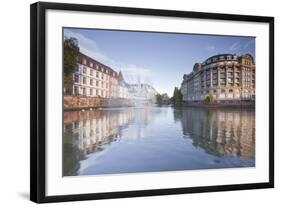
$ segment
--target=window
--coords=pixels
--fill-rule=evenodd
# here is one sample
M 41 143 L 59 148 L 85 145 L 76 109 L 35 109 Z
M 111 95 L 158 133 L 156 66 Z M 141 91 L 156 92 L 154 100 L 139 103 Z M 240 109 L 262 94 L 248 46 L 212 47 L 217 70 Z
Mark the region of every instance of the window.
M 87 72 L 87 68 L 85 67 L 83 67 L 83 73 L 85 74 Z
M 79 83 L 79 75 L 75 75 L 74 79 L 75 83 Z
M 83 88 L 83 95 L 86 95 L 86 88 Z
M 78 86 L 74 86 L 74 95 L 79 95 L 79 87 Z
M 90 85 L 93 86 L 93 79 L 90 79 Z
M 98 88 L 99 84 L 99 81 L 96 81 L 96 85 Z
M 104 74 L 102 72 L 101 77 L 101 79 L 104 79 Z
M 231 93 L 234 91 L 231 89 L 228 91 Z
M 93 89 L 90 89 L 90 94 L 92 97 L 93 93 Z
M 96 72 L 96 78 L 99 78 L 99 72 Z
M 86 84 L 86 77 L 83 77 L 83 84 Z
M 93 67 L 93 63 L 91 61 L 90 66 L 91 67 Z
M 94 73 L 92 68 L 91 70 L 90 68 L 90 75 L 93 76 L 93 72 Z

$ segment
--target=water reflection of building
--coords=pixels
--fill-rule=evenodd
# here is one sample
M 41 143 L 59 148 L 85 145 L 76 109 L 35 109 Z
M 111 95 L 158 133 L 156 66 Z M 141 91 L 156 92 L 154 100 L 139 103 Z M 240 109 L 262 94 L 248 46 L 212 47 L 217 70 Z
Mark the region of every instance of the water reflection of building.
M 100 149 L 102 144 L 108 144 L 117 139 L 120 127 L 126 126 L 132 118 L 132 113 L 129 108 L 129 110 L 103 110 L 83 112 L 82 111 L 72 112 L 66 112 L 64 116 L 65 124 L 65 128 L 71 131 L 76 140 L 76 143 L 80 151 L 86 154 L 97 151 L 96 149 Z
M 126 109 L 115 109 L 86 111 L 82 112 L 83 111 L 64 112 L 64 149 L 63 147 L 64 154 L 64 175 L 75 175 L 75 171 L 79 170 L 79 161 L 89 154 L 101 151 L 108 145 L 122 137 L 122 133 L 128 125 L 130 123 L 134 123 L 136 127 L 129 135 L 129 139 L 124 140 L 134 140 L 144 137 L 143 128 L 153 120 L 152 110 L 149 108 L 138 109 L 128 108 Z
M 222 156 L 237 156 L 246 159 L 251 159 L 255 158 L 255 114 L 254 110 L 249 111 L 237 110 L 218 110 L 196 109 L 185 109 L 179 113 L 175 113 L 177 118 L 180 118 L 182 125 L 184 135 L 192 138 L 194 146 L 197 146 L 202 148 L 211 154 Z

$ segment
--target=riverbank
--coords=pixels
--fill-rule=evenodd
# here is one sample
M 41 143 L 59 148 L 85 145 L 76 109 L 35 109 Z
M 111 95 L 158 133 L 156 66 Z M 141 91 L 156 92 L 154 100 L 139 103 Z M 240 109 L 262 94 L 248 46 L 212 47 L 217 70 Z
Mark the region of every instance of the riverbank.
M 206 103 L 202 102 L 190 103 L 192 102 L 186 103 L 188 102 L 183 102 L 182 105 L 184 107 L 197 107 L 214 108 L 255 108 L 255 102 L 253 101 L 246 101 L 232 102 L 224 101 L 226 102 L 221 103 L 223 102 Z
M 66 111 L 70 111 L 83 110 L 81 109 L 87 110 L 103 108 L 111 108 L 128 107 L 132 107 L 140 105 L 143 106 L 147 106 L 152 104 L 152 102 L 148 100 L 138 100 L 119 98 L 109 98 L 93 97 L 73 96 L 64 96 L 64 110 Z
M 106 107 L 129 107 L 133 106 L 133 101 L 129 99 L 117 98 L 109 98 L 93 97 L 73 96 L 64 96 L 64 110 L 68 110 L 70 111 L 74 110 L 87 109 L 108 108 Z

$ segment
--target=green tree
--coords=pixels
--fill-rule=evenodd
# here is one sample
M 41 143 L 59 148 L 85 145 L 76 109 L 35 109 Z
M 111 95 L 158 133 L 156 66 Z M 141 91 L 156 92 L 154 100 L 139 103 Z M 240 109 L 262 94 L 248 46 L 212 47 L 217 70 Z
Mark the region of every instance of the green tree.
M 64 69 L 63 68 L 64 76 L 64 90 L 65 94 L 69 94 L 68 95 L 72 93 L 73 78 L 73 74 L 78 63 L 79 48 L 77 39 L 73 38 L 65 38 L 64 41 L 64 53 L 63 57 Z
M 212 94 L 211 94 L 207 96 L 206 95 L 205 102 L 206 103 L 212 103 L 214 100 L 214 98 Z
M 156 95 L 156 104 L 161 105 L 162 103 L 162 95 L 158 93 Z
M 171 99 L 175 107 L 179 107 L 182 106 L 182 94 L 179 88 L 177 87 L 174 88 L 173 97 Z

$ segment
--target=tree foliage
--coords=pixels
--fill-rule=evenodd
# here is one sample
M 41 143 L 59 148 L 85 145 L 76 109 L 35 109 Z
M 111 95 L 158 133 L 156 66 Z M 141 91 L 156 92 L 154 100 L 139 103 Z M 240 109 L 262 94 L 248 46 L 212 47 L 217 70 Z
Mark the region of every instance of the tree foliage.
M 63 57 L 64 69 L 63 68 L 64 76 L 64 90 L 65 94 L 70 94 L 72 93 L 73 77 L 73 73 L 74 73 L 78 63 L 79 48 L 77 39 L 70 37 L 72 38 L 65 38 L 64 41 L 64 53 Z
M 182 106 L 182 97 L 183 97 L 181 92 L 179 88 L 177 87 L 174 88 L 173 97 L 171 99 L 175 107 L 179 107 Z
M 167 93 L 159 94 L 158 92 L 156 95 L 156 104 L 161 105 L 167 105 L 171 103 L 171 101 Z
M 206 103 L 212 103 L 214 100 L 214 98 L 212 94 L 211 94 L 207 96 L 206 95 L 205 102 Z
M 158 93 L 156 95 L 156 104 L 161 105 L 162 103 L 162 95 Z

